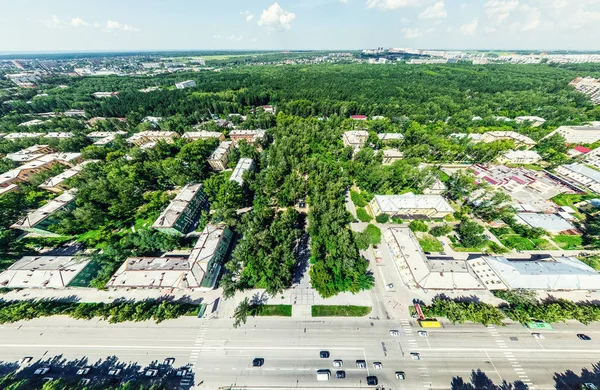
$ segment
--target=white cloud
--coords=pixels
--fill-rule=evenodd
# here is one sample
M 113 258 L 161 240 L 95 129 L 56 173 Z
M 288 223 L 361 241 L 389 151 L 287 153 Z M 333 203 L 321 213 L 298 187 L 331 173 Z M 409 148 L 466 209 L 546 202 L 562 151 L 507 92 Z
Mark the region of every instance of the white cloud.
M 530 31 L 535 30 L 539 27 L 540 27 L 542 21 L 541 17 L 541 13 L 539 9 L 535 8 L 534 9 L 528 10 L 528 15 L 526 21 L 521 29 L 521 31 Z
M 347 4 L 348 2 L 348 0 L 340 0 L 340 3 Z
M 239 35 L 241 36 L 235 36 L 237 35 L 233 34 L 232 35 L 227 38 L 227 39 L 231 41 L 238 42 L 242 40 L 243 38 L 243 36 Z
M 106 24 L 105 29 L 105 31 L 116 31 L 116 30 L 132 32 L 139 32 L 140 30 L 128 24 L 122 24 L 118 22 L 109 20 Z
M 446 12 L 444 0 L 442 0 L 428 7 L 422 12 L 419 14 L 419 18 L 426 19 L 439 19 L 448 17 Z
M 404 17 L 399 21 L 403 24 L 407 24 L 410 23 L 410 19 Z
M 49 28 L 55 28 L 60 27 L 64 25 L 62 21 L 55 15 L 52 15 L 51 19 L 49 20 L 40 20 L 39 22 Z
M 485 12 L 490 20 L 498 24 L 502 23 L 512 12 L 518 9 L 519 5 L 519 0 L 489 0 L 484 4 Z
M 475 18 L 469 23 L 465 24 L 460 27 L 459 32 L 464 35 L 473 35 L 475 32 L 477 28 L 479 19 Z
M 259 20 L 258 23 L 259 26 L 266 26 L 270 31 L 277 30 L 289 30 L 291 27 L 291 23 L 295 20 L 296 16 L 293 12 L 286 12 L 276 1 L 267 9 L 263 11 Z
M 82 18 L 76 17 L 72 19 L 70 25 L 73 27 L 80 27 L 84 28 L 91 27 L 91 24 L 85 21 Z
M 405 27 L 400 30 L 403 34 L 404 38 L 411 39 L 417 38 L 423 36 L 424 32 L 418 28 L 407 28 Z
M 219 34 L 214 34 L 213 37 L 213 39 L 220 39 L 221 37 L 221 35 Z
M 247 23 L 253 20 L 254 16 L 251 11 L 249 11 L 240 12 L 240 14 L 244 16 Z
M 418 0 L 367 0 L 366 4 L 368 8 L 394 9 L 397 9 L 412 6 L 417 6 L 422 4 L 422 1 Z
M 489 34 L 493 33 L 497 31 L 497 29 L 493 27 L 487 27 L 483 29 L 486 34 Z

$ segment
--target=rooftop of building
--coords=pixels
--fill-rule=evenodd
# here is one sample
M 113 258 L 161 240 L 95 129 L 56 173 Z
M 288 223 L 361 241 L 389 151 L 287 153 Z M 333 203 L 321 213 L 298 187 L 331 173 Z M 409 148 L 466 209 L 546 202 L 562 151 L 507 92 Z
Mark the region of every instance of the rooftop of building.
M 254 164 L 253 160 L 249 158 L 240 158 L 229 180 L 237 181 L 241 185 L 243 182 L 243 173 L 253 168 Z
M 538 227 L 543 229 L 549 232 L 559 232 L 571 230 L 576 228 L 571 223 L 566 220 L 555 214 L 526 213 L 520 213 L 516 215 L 517 219 L 532 227 Z
M 154 228 L 168 228 L 173 227 L 189 205 L 190 202 L 202 188 L 202 184 L 189 184 L 184 187 L 163 211 L 151 227 Z
M 600 172 L 586 166 L 582 164 L 576 163 L 566 164 L 561 166 L 561 167 L 584 176 L 595 182 L 600 183 Z
M 402 195 L 375 195 L 374 198 L 382 212 L 396 212 L 401 210 L 416 209 L 421 209 L 425 210 L 430 209 L 434 209 L 440 212 L 454 212 L 454 210 L 446 200 L 440 195 L 416 195 L 410 192 Z
M 219 146 L 213 152 L 209 158 L 209 160 L 217 160 L 221 159 L 224 154 L 227 153 L 233 144 L 233 142 L 231 141 L 224 141 L 219 144 Z
M 65 192 L 39 208 L 31 212 L 25 217 L 13 224 L 10 228 L 21 229 L 33 228 L 54 213 L 60 210 L 73 201 L 75 198 L 74 194 L 70 192 Z
M 71 256 L 25 256 L 13 264 L 6 270 L 0 274 L 0 286 L 12 288 L 65 288 L 89 263 L 91 259 Z

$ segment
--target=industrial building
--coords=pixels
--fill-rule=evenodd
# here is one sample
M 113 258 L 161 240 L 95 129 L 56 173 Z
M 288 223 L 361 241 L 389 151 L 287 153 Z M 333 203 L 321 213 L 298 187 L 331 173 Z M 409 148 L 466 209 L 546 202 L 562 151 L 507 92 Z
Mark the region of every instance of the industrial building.
M 208 200 L 202 188 L 202 184 L 191 184 L 185 186 L 160 215 L 151 227 L 168 234 L 185 234 L 193 226 L 201 211 L 208 207 Z

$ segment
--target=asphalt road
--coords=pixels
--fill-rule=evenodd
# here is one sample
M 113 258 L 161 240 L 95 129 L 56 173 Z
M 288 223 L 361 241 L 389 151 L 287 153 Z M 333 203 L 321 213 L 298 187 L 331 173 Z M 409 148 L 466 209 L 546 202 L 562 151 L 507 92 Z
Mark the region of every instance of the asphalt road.
M 447 325 L 442 329 L 428 330 L 429 337 L 421 337 L 416 334 L 419 329 L 413 320 L 346 320 L 300 321 L 289 319 L 250 319 L 246 325 L 234 330 L 229 319 L 204 321 L 193 318 L 186 318 L 161 324 L 139 323 L 113 325 L 96 321 L 79 321 L 58 317 L 0 326 L 0 357 L 3 362 L 14 362 L 25 356 L 32 356 L 36 359 L 61 355 L 68 359 L 87 357 L 90 363 L 115 355 L 123 362 L 135 362 L 143 366 L 173 356 L 176 360 L 175 365 L 194 364 L 197 389 L 212 389 L 233 385 L 246 388 L 339 388 L 350 389 L 367 388 L 365 381 L 367 375 L 377 375 L 380 385 L 387 389 L 449 389 L 454 377 L 461 377 L 466 383 L 471 380 L 472 370 L 480 370 L 494 383 L 521 381 L 530 388 L 545 389 L 555 388 L 554 374 L 570 369 L 578 374 L 600 360 L 600 327 L 590 328 L 574 324 L 544 331 L 545 339 L 537 340 L 531 336 L 530 331 L 518 325 L 503 328 L 474 325 Z M 333 359 L 342 359 L 347 376 L 344 380 L 332 378 L 329 382 L 316 382 L 317 369 L 330 369 L 334 375 Z M 252 367 L 252 360 L 255 356 L 265 358 L 265 365 L 259 368 Z M 354 364 L 358 358 L 368 362 L 368 369 L 358 369 Z M 575 335 L 581 331 L 591 336 L 592 341 L 580 341 Z M 407 380 L 396 380 L 394 373 L 401 370 L 407 374 Z M 329 359 L 318 358 L 320 350 L 327 350 L 332 354 Z M 401 337 L 390 337 L 389 329 L 400 329 Z M 409 352 L 420 352 L 422 360 L 411 360 Z M 371 364 L 376 361 L 382 363 L 383 370 L 375 370 Z

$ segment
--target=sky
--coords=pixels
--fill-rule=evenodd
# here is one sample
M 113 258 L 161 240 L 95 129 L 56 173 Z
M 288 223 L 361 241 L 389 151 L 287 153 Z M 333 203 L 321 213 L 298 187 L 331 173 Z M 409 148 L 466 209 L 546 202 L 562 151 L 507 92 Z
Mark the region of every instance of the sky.
M 0 0 L 0 52 L 203 50 L 278 50 L 394 48 L 528 50 L 600 50 L 600 0 L 262 0 L 51 0 Z

